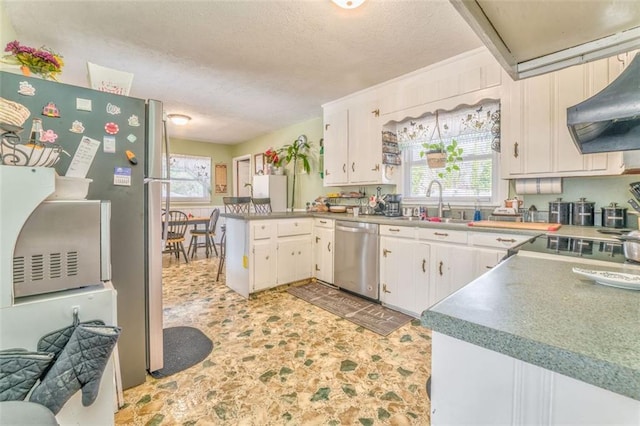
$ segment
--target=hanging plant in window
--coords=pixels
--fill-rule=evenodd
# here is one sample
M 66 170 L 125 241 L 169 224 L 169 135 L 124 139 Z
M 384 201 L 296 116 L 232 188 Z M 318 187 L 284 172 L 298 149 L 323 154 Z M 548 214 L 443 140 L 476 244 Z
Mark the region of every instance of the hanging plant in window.
M 441 137 L 438 113 L 436 110 L 436 124 L 431 136 L 430 141 L 422 144 L 423 150 L 420 151 L 420 158 L 426 157 L 428 166 L 433 169 L 444 169 L 438 172 L 438 177 L 442 179 L 446 176 L 451 174 L 455 171 L 460 171 L 460 167 L 457 163 L 462 161 L 463 148 L 459 146 L 456 140 L 452 139 L 450 144 L 445 145 Z M 433 137 L 437 130 L 438 140 L 434 141 Z

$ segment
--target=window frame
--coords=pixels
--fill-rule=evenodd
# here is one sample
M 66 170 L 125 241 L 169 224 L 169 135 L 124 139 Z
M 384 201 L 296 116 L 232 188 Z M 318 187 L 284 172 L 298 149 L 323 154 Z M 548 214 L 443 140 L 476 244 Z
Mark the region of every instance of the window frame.
M 208 167 L 201 178 L 193 178 L 191 179 L 175 177 L 175 172 L 169 174 L 169 181 L 172 188 L 171 197 L 171 202 L 181 204 L 194 203 L 211 203 L 212 197 L 212 174 L 213 158 L 206 156 L 201 156 L 190 154 L 181 154 L 169 153 L 169 162 L 171 165 L 173 159 L 179 158 L 185 160 L 192 160 L 194 163 L 193 167 L 198 166 L 197 162 L 204 163 L 205 168 Z M 203 184 L 203 191 L 202 196 L 194 197 L 180 196 L 175 194 L 173 191 L 174 184 L 180 182 L 195 182 L 199 184 Z M 166 200 L 166 186 L 163 186 L 162 199 Z M 163 170 L 166 163 L 163 158 Z M 166 177 L 166 170 L 164 170 Z
M 499 205 L 507 192 L 508 182 L 501 180 L 500 175 L 501 157 L 500 152 L 491 149 L 491 160 L 492 164 L 491 181 L 491 197 L 486 197 L 468 196 L 454 197 L 443 194 L 443 202 L 453 204 L 460 206 L 472 206 L 478 203 L 482 205 Z M 433 204 L 436 193 L 430 197 L 425 196 L 410 196 L 409 192 L 411 188 L 411 165 L 416 164 L 420 161 L 426 162 L 425 157 L 411 162 L 409 149 L 403 147 L 402 151 L 403 164 L 402 173 L 398 187 L 398 191 L 403 194 L 403 201 L 407 203 L 429 205 Z M 499 96 L 495 98 L 485 98 L 472 104 L 462 103 L 451 109 L 436 109 L 445 113 L 454 113 L 459 112 L 464 109 L 470 109 L 488 103 L 498 103 L 501 111 L 504 105 Z M 395 121 L 396 131 L 405 123 L 427 117 L 434 116 L 435 112 L 420 114 L 420 118 L 412 119 L 408 117 L 400 121 Z M 464 161 L 469 161 L 470 157 L 475 157 L 475 154 L 471 154 L 466 158 L 463 153 Z M 414 146 L 411 150 L 417 150 L 421 149 Z M 457 138 L 458 134 L 452 137 Z

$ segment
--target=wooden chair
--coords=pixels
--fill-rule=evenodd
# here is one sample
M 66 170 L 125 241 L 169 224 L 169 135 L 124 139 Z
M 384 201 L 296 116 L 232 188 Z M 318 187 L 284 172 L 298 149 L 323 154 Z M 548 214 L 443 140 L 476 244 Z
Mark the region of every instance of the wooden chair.
M 225 213 L 246 214 L 250 214 L 251 197 L 223 197 L 223 201 L 225 210 Z M 222 224 L 221 228 L 222 234 L 219 261 L 219 265 L 216 278 L 217 282 L 224 266 L 226 251 L 226 226 Z
M 206 229 L 197 229 L 191 230 L 191 238 L 188 253 L 190 252 L 192 259 L 196 253 L 196 252 L 199 247 L 205 247 L 206 253 L 206 257 L 208 258 L 210 253 L 214 252 L 217 257 L 218 253 L 214 240 L 216 227 L 220 212 L 219 208 L 215 208 L 212 212 Z M 198 242 L 199 237 L 205 237 L 205 242 Z
M 270 198 L 252 198 L 252 203 L 254 207 L 254 210 L 256 214 L 268 214 L 272 212 L 272 210 L 270 202 Z
M 184 212 L 173 210 L 168 212 L 168 222 L 167 239 L 165 242 L 165 249 L 162 253 L 173 253 L 179 259 L 181 252 L 187 264 L 189 262 L 187 254 L 184 247 L 185 235 L 188 223 L 188 217 Z

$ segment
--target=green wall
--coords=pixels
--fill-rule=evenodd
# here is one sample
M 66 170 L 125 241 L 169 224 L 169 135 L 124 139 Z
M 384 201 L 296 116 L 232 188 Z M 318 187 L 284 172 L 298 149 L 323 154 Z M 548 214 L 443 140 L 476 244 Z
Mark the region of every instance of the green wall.
M 533 203 L 539 211 L 548 211 L 549 207 L 548 203 L 556 200 L 559 196 L 565 201 L 573 202 L 578 201 L 581 197 L 585 197 L 588 201 L 595 202 L 595 210 L 598 215 L 601 211 L 601 207 L 606 207 L 612 202 L 616 202 L 619 206 L 628 208 L 628 212 L 634 211 L 626 201 L 633 197 L 629 190 L 629 183 L 640 181 L 640 175 L 624 175 L 620 176 L 563 178 L 561 194 L 533 195 L 526 195 L 519 198 L 524 198 L 524 207 L 527 208 Z M 628 214 L 627 223 L 628 227 L 633 228 L 637 228 L 637 222 L 635 216 Z M 514 193 L 512 189 L 511 194 Z
M 210 157 L 212 162 L 212 175 L 211 182 L 212 194 L 211 203 L 206 203 L 201 205 L 223 205 L 221 197 L 231 195 L 232 186 L 231 182 L 232 176 L 232 171 L 231 162 L 232 158 L 230 145 L 225 145 L 194 141 L 170 138 L 170 147 L 171 153 L 178 154 Z M 215 194 L 214 186 L 215 168 L 215 164 L 223 163 L 227 165 L 227 173 L 228 193 L 224 194 Z M 198 203 L 189 203 L 189 206 L 198 206 Z
M 295 209 L 304 209 L 307 202 L 311 202 L 326 192 L 323 186 L 318 167 L 320 140 L 323 136 L 323 130 L 322 117 L 305 121 L 247 141 L 231 147 L 232 156 L 237 157 L 245 155 L 251 155 L 252 161 L 255 154 L 263 153 L 269 148 L 277 149 L 296 140 L 302 134 L 306 135 L 308 140 L 311 144 L 311 174 L 297 173 L 296 183 Z M 287 165 L 284 172 L 288 177 L 288 199 L 290 204 L 292 185 L 292 165 Z

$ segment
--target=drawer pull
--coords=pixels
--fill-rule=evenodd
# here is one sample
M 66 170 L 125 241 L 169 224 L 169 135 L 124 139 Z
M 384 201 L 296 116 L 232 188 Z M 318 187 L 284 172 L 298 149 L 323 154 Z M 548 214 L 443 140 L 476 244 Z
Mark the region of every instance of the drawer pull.
M 448 233 L 444 233 L 434 232 L 434 235 L 439 236 L 446 237 L 450 235 Z
M 267 260 L 269 260 L 269 255 L 268 255 L 264 258 Z
M 265 229 L 265 225 L 262 225 L 261 228 L 262 229 L 264 230 Z
M 426 259 L 423 259 L 422 263 L 422 267 L 423 273 L 426 273 Z
M 295 252 L 292 252 L 291 255 L 294 256 L 295 254 Z
M 511 243 L 515 243 L 517 241 L 514 239 L 509 239 L 497 238 L 496 241 L 501 242 Z
M 323 220 L 318 221 L 322 224 L 326 224 L 327 222 Z
M 387 257 L 387 254 L 390 253 L 391 253 L 391 251 L 386 249 L 383 249 L 383 256 L 386 257 Z
M 400 232 L 400 229 L 398 228 L 389 228 L 389 231 L 392 232 Z
M 439 275 L 442 276 L 443 274 L 443 261 L 440 261 L 439 264 Z
M 494 266 L 490 266 L 488 265 L 484 267 L 487 269 L 492 269 L 493 267 Z

